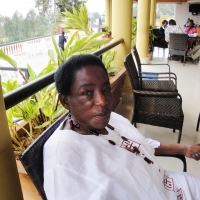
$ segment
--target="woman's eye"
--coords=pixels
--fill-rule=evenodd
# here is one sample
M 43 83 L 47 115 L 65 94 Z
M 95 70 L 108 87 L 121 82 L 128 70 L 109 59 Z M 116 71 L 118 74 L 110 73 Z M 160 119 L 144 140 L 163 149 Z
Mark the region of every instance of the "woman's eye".
M 111 88 L 109 87 L 107 88 L 105 88 L 104 91 L 106 92 L 110 92 L 111 90 Z
M 87 96 L 92 94 L 92 92 L 90 91 L 84 91 L 83 90 L 82 95 Z

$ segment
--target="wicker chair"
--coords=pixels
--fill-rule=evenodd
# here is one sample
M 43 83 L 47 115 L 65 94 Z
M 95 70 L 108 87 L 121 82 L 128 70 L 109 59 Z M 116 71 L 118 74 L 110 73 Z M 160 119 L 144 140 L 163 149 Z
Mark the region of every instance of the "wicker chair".
M 139 76 L 138 77 L 140 80 L 140 88 L 141 90 L 152 91 L 156 91 L 163 92 L 161 91 L 174 92 L 178 92 L 177 87 L 177 78 L 175 74 L 170 72 L 156 73 L 146 72 L 142 72 L 141 69 L 141 64 L 140 60 L 136 47 L 134 46 L 132 50 L 132 54 L 133 58 L 132 59 L 130 55 L 129 58 L 129 62 L 127 62 L 127 65 L 131 65 L 129 67 L 133 66 L 135 61 L 135 65 L 137 65 L 138 71 Z M 152 79 L 152 75 L 156 75 L 154 74 L 158 75 L 157 79 L 155 80 Z M 144 76 L 145 73 L 148 76 Z M 163 78 L 162 75 L 165 75 Z M 160 77 L 158 76 L 161 75 Z M 160 65 L 159 63 L 158 65 Z M 168 67 L 168 64 L 167 65 Z M 146 80 L 147 79 L 149 80 Z
M 163 92 L 147 91 L 141 90 L 139 79 L 136 67 L 134 61 L 132 64 L 132 56 L 130 52 L 125 58 L 124 63 L 131 83 L 134 97 L 135 97 L 133 114 L 132 118 L 132 122 L 136 126 L 136 122 L 140 123 L 152 125 L 161 127 L 170 128 L 175 132 L 175 129 L 179 130 L 179 133 L 177 142 L 180 143 L 182 133 L 182 129 L 184 116 L 182 109 L 182 100 L 180 95 L 176 92 Z
M 169 56 L 171 59 L 173 55 L 182 56 L 184 57 L 184 60 L 183 65 L 185 65 L 186 58 L 186 54 L 188 47 L 187 41 L 188 37 L 188 35 L 184 33 L 170 33 L 169 42 Z
M 65 118 L 68 113 L 65 114 L 65 115 L 58 120 L 53 124 L 36 139 L 20 156 L 20 160 L 22 163 L 25 169 L 32 180 L 38 191 L 43 200 L 47 200 L 43 185 L 44 181 L 43 172 L 43 148 L 45 143 L 50 137 L 60 124 Z M 177 158 L 181 160 L 183 164 L 183 171 L 186 172 L 187 170 L 187 165 L 186 161 L 185 156 L 181 155 L 158 155 L 160 156 Z
M 156 29 L 152 29 L 153 36 L 154 35 L 157 37 L 153 39 L 153 47 L 163 48 L 163 52 L 165 49 L 166 48 L 168 48 L 167 42 L 166 42 L 164 37 L 163 36 L 159 36 L 159 30 L 157 27 Z
M 65 118 L 68 113 L 67 113 L 53 124 L 47 129 L 43 132 L 43 134 L 38 137 L 20 156 L 19 158 L 23 165 L 26 171 L 30 177 L 38 191 L 43 200 L 47 200 L 47 199 L 43 186 L 44 181 L 43 172 L 43 148 L 45 143 L 57 128 L 60 124 Z
M 198 117 L 196 130 L 197 132 L 199 130 L 200 118 L 200 112 Z
M 170 73 L 170 66 L 168 63 L 164 64 L 163 63 L 155 64 L 145 64 L 141 63 L 140 59 L 136 46 L 133 46 L 132 49 L 132 53 L 135 60 L 136 60 L 137 66 L 139 73 L 150 73 L 148 72 L 143 72 L 142 69 L 143 64 L 145 67 L 145 65 L 148 66 L 146 65 L 150 66 L 152 65 L 155 66 L 167 66 L 167 67 L 169 71 L 169 72 L 163 72 L 161 73 L 168 74 Z M 174 74 L 173 72 L 171 75 Z M 175 77 L 177 76 L 175 75 L 174 75 Z M 158 73 L 160 73 L 159 71 Z

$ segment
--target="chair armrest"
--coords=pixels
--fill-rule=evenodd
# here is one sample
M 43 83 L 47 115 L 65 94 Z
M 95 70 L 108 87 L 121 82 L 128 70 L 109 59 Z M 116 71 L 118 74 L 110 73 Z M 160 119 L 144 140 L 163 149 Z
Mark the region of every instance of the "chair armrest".
M 162 64 L 163 63 L 159 64 L 158 63 L 152 64 L 142 64 L 141 62 L 141 65 L 166 65 L 170 67 L 170 65 L 166 63 Z
M 170 79 L 168 80 L 172 79 L 176 81 L 176 78 L 174 77 L 167 77 L 169 76 L 165 77 L 164 76 L 162 77 L 157 77 L 156 79 Z M 137 76 L 140 78 L 144 78 L 155 79 L 155 78 L 151 76 Z
M 154 74 L 163 75 L 167 74 L 170 76 L 168 77 L 173 76 L 174 76 L 175 79 L 177 79 L 177 77 L 175 73 L 171 72 L 139 72 L 142 74 Z
M 187 172 L 187 166 L 186 159 L 184 155 L 155 155 L 157 156 L 168 157 L 172 157 L 180 159 L 183 163 L 183 171 L 186 172 Z
M 169 73 L 170 71 L 170 65 L 166 63 L 167 64 L 142 64 L 141 62 L 141 65 L 155 65 L 156 66 L 161 65 L 165 65 L 169 67 Z
M 175 87 L 177 90 L 177 81 L 175 77 L 159 77 L 157 78 L 159 82 L 160 80 L 165 79 L 166 80 L 167 78 L 170 82 L 170 80 L 174 80 Z M 141 79 L 143 79 L 147 78 L 151 80 L 151 79 L 155 79 L 153 77 L 149 76 L 137 76 Z
M 137 90 L 133 90 L 133 91 L 135 94 L 148 96 L 155 97 L 172 97 L 176 96 L 179 97 L 179 98 L 182 104 L 182 98 L 180 94 L 176 92 L 165 92 L 149 91 Z

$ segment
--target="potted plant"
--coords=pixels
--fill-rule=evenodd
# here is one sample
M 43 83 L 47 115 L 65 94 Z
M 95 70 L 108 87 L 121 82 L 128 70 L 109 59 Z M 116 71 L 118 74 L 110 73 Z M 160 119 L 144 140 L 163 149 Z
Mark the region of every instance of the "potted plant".
M 112 33 L 108 26 L 104 24 L 102 24 L 101 29 L 102 27 L 102 32 L 106 33 L 105 34 L 104 37 L 107 38 L 112 38 L 111 34 L 112 36 Z
M 22 152 L 34 139 L 49 126 L 64 112 L 64 108 L 59 104 L 58 99 L 58 95 L 54 84 L 52 84 L 45 88 L 7 111 L 7 116 L 11 133 L 12 142 L 16 155 Z M 68 41 L 64 51 L 58 46 L 52 34 L 52 41 L 55 49 L 51 49 L 47 52 L 50 58 L 45 68 L 38 74 L 36 74 L 31 66 L 27 65 L 28 70 L 30 77 L 28 81 L 23 74 L 19 69 L 15 60 L 8 56 L 0 49 L 0 58 L 8 62 L 19 71 L 24 79 L 25 83 L 32 81 L 44 75 L 57 69 L 57 67 L 70 57 L 73 55 L 80 53 L 88 53 L 93 52 L 100 47 L 110 41 L 109 39 L 100 39 L 98 38 L 104 34 L 103 32 L 97 33 L 87 32 L 88 36 L 84 38 L 80 39 L 77 30 Z M 111 63 L 116 53 L 109 51 L 103 55 L 103 61 L 110 75 L 115 75 L 119 68 L 115 66 L 113 67 Z M 3 83 L 3 93 L 9 92 L 14 89 L 20 86 L 15 80 L 13 81 L 8 81 L 7 83 Z M 19 118 L 26 122 L 26 127 L 15 121 L 15 118 Z M 23 134 L 19 135 L 19 130 L 23 131 Z M 77 16 L 79 11 L 74 11 Z M 120 89 L 117 93 L 121 93 Z M 81 9 L 85 9 L 85 7 Z M 116 90 L 116 84 L 115 87 Z

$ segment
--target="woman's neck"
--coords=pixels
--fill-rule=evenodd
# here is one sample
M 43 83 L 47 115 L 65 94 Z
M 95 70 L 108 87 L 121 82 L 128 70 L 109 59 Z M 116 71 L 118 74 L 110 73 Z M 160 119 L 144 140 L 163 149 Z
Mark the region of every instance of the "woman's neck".
M 84 135 L 94 135 L 92 134 L 96 133 L 104 135 L 107 135 L 108 133 L 108 132 L 105 128 L 96 130 L 97 129 L 89 129 L 85 127 L 83 127 L 79 125 L 79 128 L 78 128 L 74 125 L 72 129 L 72 124 L 70 124 L 70 120 L 68 119 L 67 118 L 63 125 L 61 129 L 64 130 L 73 130 L 78 133 Z M 93 131 L 94 133 L 91 132 Z

